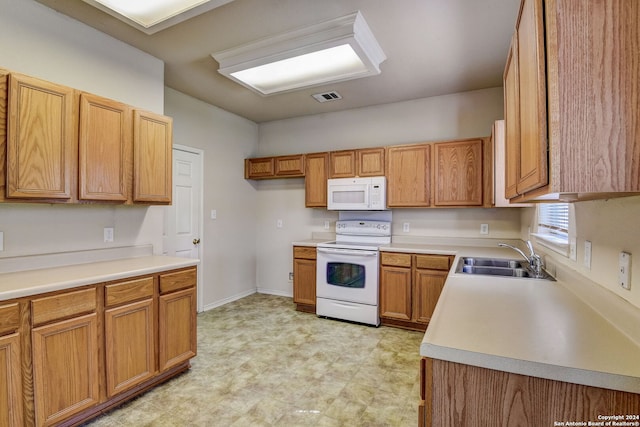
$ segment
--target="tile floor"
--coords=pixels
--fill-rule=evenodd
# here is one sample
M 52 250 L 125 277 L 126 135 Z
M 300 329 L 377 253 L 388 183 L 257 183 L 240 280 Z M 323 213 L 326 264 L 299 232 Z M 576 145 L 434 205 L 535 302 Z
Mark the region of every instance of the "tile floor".
M 281 426 L 285 427 L 346 426 L 416 426 L 419 394 L 419 346 L 424 333 L 385 327 L 378 328 L 319 318 L 314 315 L 295 311 L 291 298 L 260 294 L 255 294 L 200 314 L 198 318 L 198 355 L 192 361 L 191 370 L 87 424 L 93 427 L 110 426 Z

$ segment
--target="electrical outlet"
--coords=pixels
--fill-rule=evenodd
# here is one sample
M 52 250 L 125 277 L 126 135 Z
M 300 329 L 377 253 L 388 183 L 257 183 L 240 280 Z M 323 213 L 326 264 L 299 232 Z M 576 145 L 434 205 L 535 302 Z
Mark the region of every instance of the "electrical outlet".
M 407 233 L 410 232 L 410 223 L 406 222 L 404 223 L 403 224 L 403 232 Z
M 489 225 L 487 224 L 481 224 L 480 227 L 480 234 L 487 235 L 489 234 Z
M 289 279 L 288 279 L 290 282 L 293 281 L 294 274 L 293 272 L 289 272 Z
M 213 219 L 217 219 L 217 210 L 211 210 L 210 214 L 210 218 Z
M 325 230 L 329 230 L 330 226 L 330 221 L 326 220 L 324 222 L 324 228 Z
M 621 287 L 625 289 L 630 290 L 631 284 L 631 254 L 623 251 L 619 255 L 619 277 L 618 282 Z
M 575 238 L 571 238 L 570 241 L 570 247 L 569 258 L 574 261 L 577 261 L 577 243 Z
M 584 252 L 583 263 L 586 268 L 591 269 L 591 265 L 592 255 L 591 251 L 592 249 L 592 245 L 591 241 L 586 240 L 584 244 Z
M 104 242 L 105 242 L 109 243 L 114 241 L 114 228 L 112 227 L 105 227 L 103 231 Z
M 276 227 L 279 228 L 283 228 L 283 220 L 281 219 L 277 219 L 276 223 Z

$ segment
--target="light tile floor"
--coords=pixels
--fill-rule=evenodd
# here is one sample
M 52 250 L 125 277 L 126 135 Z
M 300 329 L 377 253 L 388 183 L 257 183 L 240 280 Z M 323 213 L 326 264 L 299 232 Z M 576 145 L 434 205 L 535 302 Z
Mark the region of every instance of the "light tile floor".
M 187 372 L 87 424 L 92 427 L 111 426 L 281 426 L 285 427 L 346 426 L 416 426 L 419 394 L 419 347 L 423 333 L 385 327 L 379 328 L 320 318 L 314 315 L 295 311 L 291 298 L 260 294 L 255 294 L 198 315 L 198 354 L 192 361 L 192 368 Z

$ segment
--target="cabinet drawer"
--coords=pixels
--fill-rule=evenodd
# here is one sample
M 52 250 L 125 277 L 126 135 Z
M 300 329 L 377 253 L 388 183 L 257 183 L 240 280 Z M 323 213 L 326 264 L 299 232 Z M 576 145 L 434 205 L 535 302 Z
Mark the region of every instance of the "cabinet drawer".
M 416 268 L 422 269 L 445 270 L 449 271 L 450 265 L 450 257 L 445 255 L 416 255 Z
M 153 277 L 146 277 L 128 281 L 110 284 L 105 287 L 105 303 L 108 307 L 145 298 L 153 297 L 154 285 Z
M 316 259 L 317 255 L 317 249 L 314 247 L 294 247 L 294 258 L 312 259 Z
M 20 321 L 19 307 L 19 303 L 11 303 L 13 304 L 0 305 L 0 335 L 13 332 L 18 329 Z
M 32 300 L 31 304 L 32 314 L 32 320 L 34 326 L 52 321 L 85 313 L 88 313 L 96 310 L 96 287 L 70 292 Z
M 381 252 L 380 261 L 382 265 L 394 266 L 403 267 L 411 267 L 411 255 L 404 253 Z
M 197 285 L 197 279 L 196 268 L 192 269 L 184 270 L 172 273 L 164 274 L 160 275 L 160 293 L 163 294 Z

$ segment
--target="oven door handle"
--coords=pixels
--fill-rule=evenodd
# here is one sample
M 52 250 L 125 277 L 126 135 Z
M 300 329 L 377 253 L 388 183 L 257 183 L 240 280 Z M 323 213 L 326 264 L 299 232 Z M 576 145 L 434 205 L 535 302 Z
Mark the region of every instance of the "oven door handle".
M 378 251 L 358 250 L 343 249 L 335 248 L 324 248 L 318 247 L 317 250 L 319 252 L 333 254 L 349 255 L 358 256 L 376 256 L 378 253 Z

